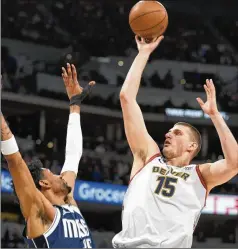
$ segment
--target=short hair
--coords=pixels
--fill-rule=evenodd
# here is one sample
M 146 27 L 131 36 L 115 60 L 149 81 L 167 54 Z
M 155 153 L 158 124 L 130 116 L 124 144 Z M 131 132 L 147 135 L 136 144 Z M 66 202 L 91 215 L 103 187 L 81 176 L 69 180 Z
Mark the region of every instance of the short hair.
M 34 182 L 37 188 L 37 189 L 41 190 L 41 185 L 40 187 L 39 181 L 43 179 L 43 165 L 41 161 L 37 159 L 32 161 L 28 164 L 28 168 L 30 172 Z
M 193 158 L 198 155 L 199 151 L 200 152 L 202 144 L 202 140 L 201 135 L 197 128 L 196 128 L 190 124 L 185 122 L 179 122 L 174 125 L 180 125 L 190 128 L 190 130 L 194 139 L 198 146 L 194 153 Z
M 41 161 L 37 159 L 32 161 L 28 164 L 28 168 L 30 172 L 34 182 L 37 188 L 37 189 L 41 190 L 41 187 L 39 183 L 40 180 L 43 179 L 43 173 L 42 168 L 43 170 L 43 165 Z M 13 193 L 14 195 L 17 199 L 16 201 L 19 203 L 18 199 L 16 193 L 13 181 L 12 180 L 12 184 L 11 184 L 13 189 Z

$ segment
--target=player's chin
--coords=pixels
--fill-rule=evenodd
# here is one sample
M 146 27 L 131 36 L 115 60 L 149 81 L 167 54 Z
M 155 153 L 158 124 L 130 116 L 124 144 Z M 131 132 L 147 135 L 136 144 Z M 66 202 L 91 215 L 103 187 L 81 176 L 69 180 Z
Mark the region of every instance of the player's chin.
M 72 188 L 65 183 L 64 183 L 63 187 L 63 191 L 67 196 L 70 192 L 71 194 Z
M 165 154 L 168 153 L 168 148 L 165 146 L 164 146 L 162 151 L 164 155 Z
M 70 194 L 72 190 L 72 188 L 71 187 L 67 185 L 66 188 L 67 194 Z
M 169 148 L 165 146 L 162 151 L 164 156 L 166 157 L 164 158 L 168 158 L 167 159 L 172 157 L 172 153 L 173 154 L 171 150 L 170 148 L 169 150 Z

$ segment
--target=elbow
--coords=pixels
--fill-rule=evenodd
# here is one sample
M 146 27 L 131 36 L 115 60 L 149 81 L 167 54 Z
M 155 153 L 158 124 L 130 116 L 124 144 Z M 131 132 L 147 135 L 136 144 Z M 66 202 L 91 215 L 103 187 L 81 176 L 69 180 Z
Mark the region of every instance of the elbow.
M 120 102 L 123 103 L 128 103 L 132 98 L 133 97 L 129 96 L 130 95 L 126 92 L 122 90 L 120 93 L 119 98 L 120 96 Z
M 120 99 L 120 100 L 124 100 L 127 96 L 127 95 L 125 91 L 121 90 L 119 95 Z

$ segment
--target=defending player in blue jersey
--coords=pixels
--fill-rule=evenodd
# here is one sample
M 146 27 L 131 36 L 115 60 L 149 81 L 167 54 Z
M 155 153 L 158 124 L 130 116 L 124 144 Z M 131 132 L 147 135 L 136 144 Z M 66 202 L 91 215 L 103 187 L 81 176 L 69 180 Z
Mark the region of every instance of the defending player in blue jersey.
M 70 112 L 67 131 L 66 153 L 65 162 L 60 175 L 55 175 L 49 170 L 44 168 L 40 161 L 35 161 L 27 166 L 20 153 L 15 139 L 6 122 L 3 116 L 1 116 L 1 151 L 7 161 L 9 170 L 13 179 L 14 187 L 19 200 L 22 213 L 26 221 L 26 227 L 24 230 L 24 236 L 29 247 L 38 248 L 94 248 L 94 244 L 88 227 L 73 197 L 73 192 L 76 178 L 78 171 L 78 166 L 82 153 L 82 134 L 80 120 L 80 106 L 82 101 L 87 95 L 95 82 L 90 82 L 88 86 L 83 89 L 79 84 L 77 77 L 77 73 L 74 65 L 67 64 L 67 70 L 62 67 L 62 75 L 70 102 Z

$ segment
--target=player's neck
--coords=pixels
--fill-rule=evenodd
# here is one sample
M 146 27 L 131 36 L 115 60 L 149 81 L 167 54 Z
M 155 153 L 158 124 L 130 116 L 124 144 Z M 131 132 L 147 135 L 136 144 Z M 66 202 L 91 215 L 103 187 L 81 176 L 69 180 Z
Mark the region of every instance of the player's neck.
M 52 203 L 50 204 L 61 206 L 59 205 L 64 205 L 65 203 L 65 196 L 63 195 L 57 195 L 54 193 L 50 191 L 46 191 L 42 193 L 44 194 L 43 195 Z
M 179 167 L 183 167 L 189 165 L 190 163 L 190 159 L 188 158 L 184 158 L 184 156 L 182 156 L 180 157 L 168 159 L 166 159 L 166 164 Z

